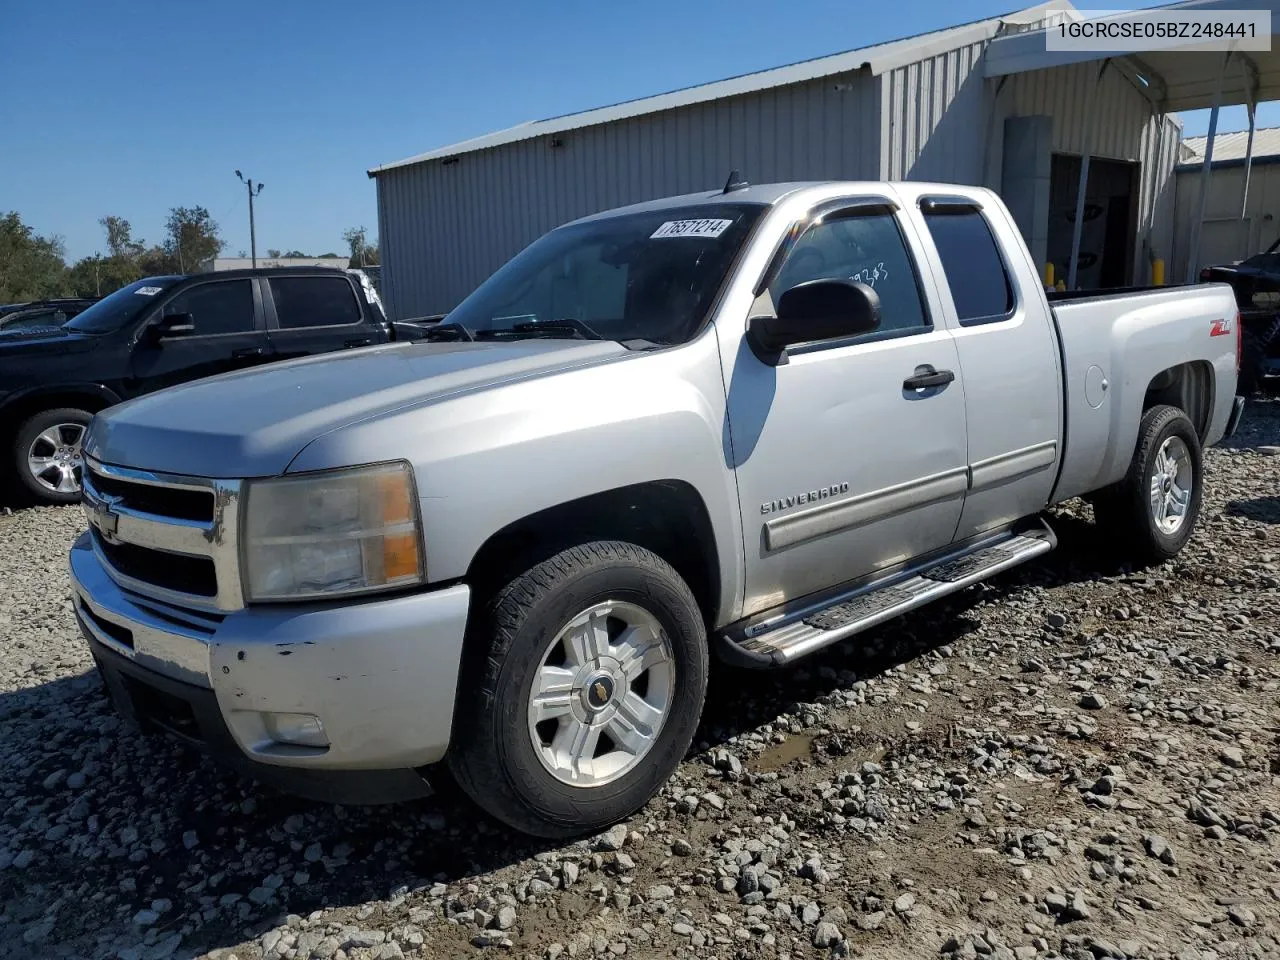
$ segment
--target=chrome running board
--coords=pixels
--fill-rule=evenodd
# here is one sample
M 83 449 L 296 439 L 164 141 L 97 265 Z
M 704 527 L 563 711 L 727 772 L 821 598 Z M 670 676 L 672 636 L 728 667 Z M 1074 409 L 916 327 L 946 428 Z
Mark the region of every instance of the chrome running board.
M 739 665 L 758 667 L 781 666 L 1051 551 L 1056 545 L 1056 536 L 1042 521 L 1037 526 L 1018 532 L 1006 531 L 931 560 L 866 582 L 836 595 L 807 603 L 802 599 L 788 608 L 762 614 L 727 628 L 719 637 L 723 657 Z

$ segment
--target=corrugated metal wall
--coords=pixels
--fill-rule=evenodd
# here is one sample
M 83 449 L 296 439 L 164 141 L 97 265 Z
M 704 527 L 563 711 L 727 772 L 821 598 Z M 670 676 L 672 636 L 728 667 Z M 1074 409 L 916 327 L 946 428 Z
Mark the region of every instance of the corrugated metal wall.
M 985 122 L 984 81 L 980 61 L 985 42 L 972 44 L 889 71 L 877 79 L 884 108 L 881 113 L 881 177 L 892 180 L 922 180 L 983 185 L 984 146 L 989 138 Z
M 802 179 L 878 179 L 878 114 L 874 79 L 862 73 L 851 73 L 568 132 L 557 149 L 545 137 L 460 156 L 453 164 L 436 160 L 378 173 L 379 236 L 386 300 L 394 318 L 445 312 L 506 260 L 551 227 L 593 212 L 643 200 L 719 187 L 734 167 L 755 183 Z
M 378 173 L 379 223 L 385 297 L 393 316 L 402 318 L 447 311 L 511 255 L 552 227 L 588 213 L 643 200 L 718 187 L 734 167 L 755 183 L 799 179 L 910 179 L 1000 186 L 1005 117 L 1046 115 L 1053 118 L 1053 151 L 1080 154 L 1090 126 L 1092 155 L 1142 163 L 1134 281 L 1147 281 L 1150 255 L 1171 258 L 1174 225 L 1172 176 L 1179 129 L 1171 119 L 1161 142 L 1160 123 L 1144 96 L 1119 72 L 1108 69 L 1092 108 L 1090 94 L 1098 64 L 1084 64 L 1012 76 L 1001 86 L 982 77 L 980 41 L 875 76 L 854 72 L 571 131 L 555 149 L 548 136 Z
M 1210 174 L 1209 192 L 1197 266 L 1225 263 L 1263 251 L 1280 236 L 1280 165 L 1274 157 L 1266 161 L 1255 161 L 1250 178 L 1248 202 L 1244 220 L 1240 218 L 1244 169 L 1242 165 L 1213 169 Z M 1176 242 L 1170 279 L 1180 282 L 1185 279 L 1194 221 L 1199 212 L 1201 169 L 1180 169 L 1176 175 Z

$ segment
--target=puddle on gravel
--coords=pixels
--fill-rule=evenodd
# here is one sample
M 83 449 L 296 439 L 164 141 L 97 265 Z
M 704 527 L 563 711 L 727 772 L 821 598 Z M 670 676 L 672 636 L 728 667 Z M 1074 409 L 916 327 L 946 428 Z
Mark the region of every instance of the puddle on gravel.
M 757 772 L 776 772 L 794 760 L 810 758 L 814 736 L 807 734 L 789 736 L 784 742 L 770 746 L 760 753 L 750 764 Z

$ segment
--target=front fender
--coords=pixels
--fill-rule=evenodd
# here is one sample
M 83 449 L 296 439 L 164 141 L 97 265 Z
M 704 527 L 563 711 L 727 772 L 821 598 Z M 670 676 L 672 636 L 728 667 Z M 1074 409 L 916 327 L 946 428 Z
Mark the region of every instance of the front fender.
M 743 552 L 735 480 L 723 447 L 724 389 L 714 338 L 707 334 L 686 345 L 661 351 L 628 354 L 610 362 L 458 396 L 342 429 L 314 440 L 289 467 L 291 472 L 391 459 L 409 458 L 415 470 L 425 533 L 427 575 L 432 583 L 464 577 L 480 547 L 496 532 L 528 516 L 577 499 L 644 482 L 670 480 L 685 481 L 700 494 L 709 514 L 721 573 L 719 622 L 729 619 L 732 605 L 741 595 Z
M 0 417 L 6 411 L 18 406 L 25 406 L 30 402 L 46 397 L 61 405 L 74 402 L 75 397 L 91 398 L 105 407 L 122 402 L 123 398 L 110 388 L 102 384 L 93 382 L 74 382 L 39 386 L 21 389 L 0 398 Z

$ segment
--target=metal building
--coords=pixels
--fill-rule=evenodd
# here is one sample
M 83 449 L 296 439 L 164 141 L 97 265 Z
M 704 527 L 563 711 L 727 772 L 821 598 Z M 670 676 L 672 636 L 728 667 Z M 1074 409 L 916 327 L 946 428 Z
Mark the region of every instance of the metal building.
M 1229 263 L 1262 252 L 1280 237 L 1280 128 L 1258 128 L 1252 146 L 1251 164 L 1246 163 L 1249 147 L 1247 131 L 1216 135 L 1208 192 L 1195 271 L 1206 265 Z M 1172 275 L 1179 278 L 1186 276 L 1194 221 L 1198 214 L 1203 162 L 1207 149 L 1208 137 L 1185 138 L 1176 172 L 1175 241 Z
M 1067 276 L 1074 241 L 1081 288 L 1147 281 L 1151 258 L 1171 256 L 1172 176 L 1181 126 L 1154 104 L 1145 78 L 1125 58 L 1031 69 L 1007 60 L 998 72 L 989 63 L 992 42 L 1042 30 L 1074 9 L 1059 0 L 1000 17 L 590 111 L 525 124 L 371 169 L 377 188 L 384 294 L 394 317 L 444 313 L 525 244 L 560 223 L 595 211 L 661 196 L 718 188 L 732 168 L 753 182 L 817 179 L 916 179 L 987 185 L 1001 191 L 1040 263 L 1054 261 L 1059 276 Z M 1086 203 L 1076 204 L 1082 157 L 1088 155 Z M 1077 206 L 1084 214 L 1080 236 L 1072 236 Z

